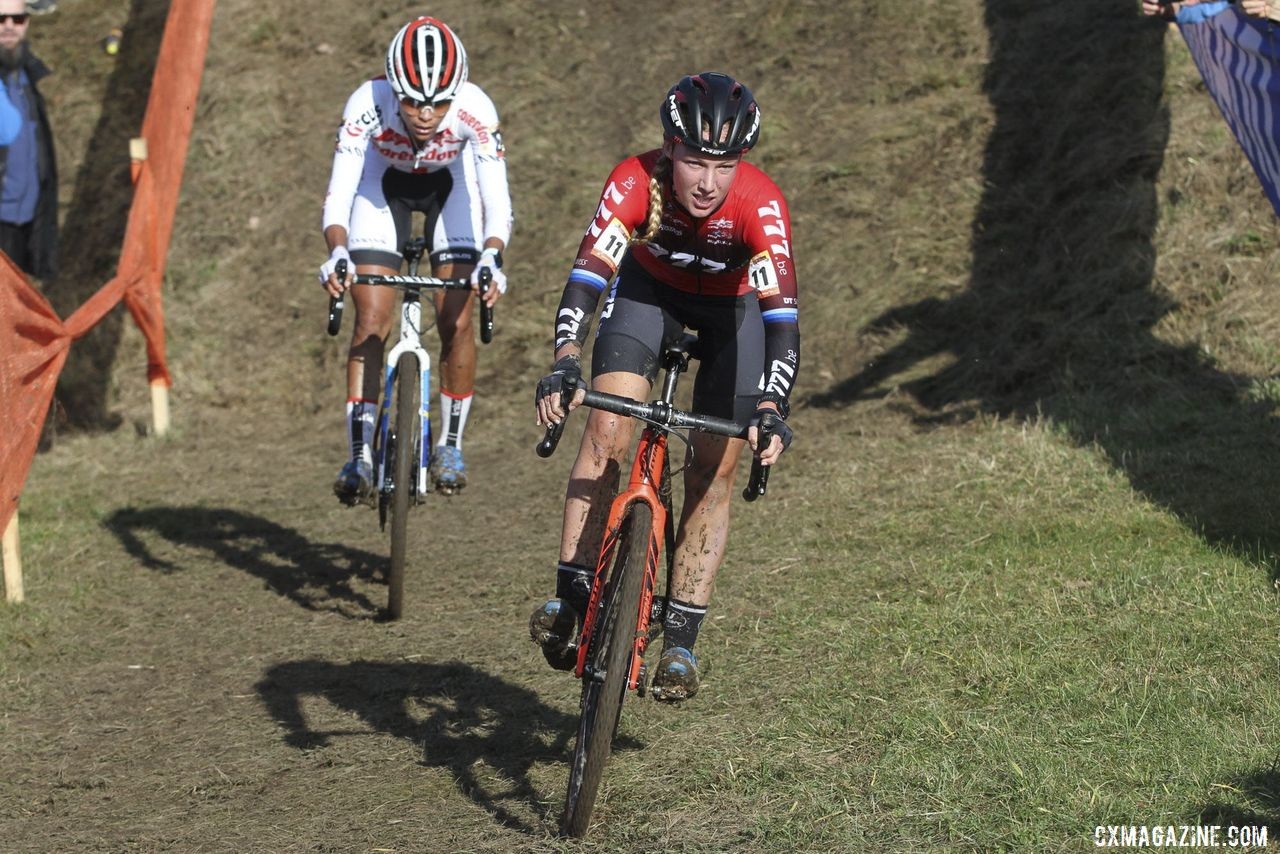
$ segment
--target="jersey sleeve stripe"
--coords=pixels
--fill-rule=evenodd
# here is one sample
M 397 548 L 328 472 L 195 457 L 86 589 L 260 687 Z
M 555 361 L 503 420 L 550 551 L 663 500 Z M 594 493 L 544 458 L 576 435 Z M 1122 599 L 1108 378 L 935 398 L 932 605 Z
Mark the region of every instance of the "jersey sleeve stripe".
M 569 281 L 584 284 L 598 292 L 603 290 L 607 284 L 607 279 L 599 275 L 586 270 L 580 270 L 576 269 L 570 272 L 568 279 Z
M 779 308 L 761 312 L 764 323 L 798 323 L 798 309 L 792 308 Z

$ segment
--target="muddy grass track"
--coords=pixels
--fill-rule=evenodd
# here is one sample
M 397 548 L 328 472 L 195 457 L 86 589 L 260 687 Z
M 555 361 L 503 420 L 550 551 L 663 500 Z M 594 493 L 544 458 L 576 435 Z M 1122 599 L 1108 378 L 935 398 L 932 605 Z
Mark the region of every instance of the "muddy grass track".
M 270 434 L 226 416 L 183 428 L 170 441 L 154 442 L 121 431 L 106 437 L 72 439 L 39 459 L 24 505 L 29 604 L 10 626 L 1 753 L 5 770 L 0 825 L 11 850 L 508 850 L 545 848 L 558 816 L 577 698 L 573 681 L 547 670 L 524 632 L 528 611 L 548 591 L 567 454 L 545 463 L 531 453 L 537 430 L 510 418 L 478 420 L 469 448 L 475 483 L 459 498 L 433 500 L 416 513 L 411 539 L 417 559 L 409 577 L 405 620 L 384 620 L 386 547 L 372 512 L 339 508 L 325 492 L 331 467 L 310 428 Z M 681 711 L 632 707 L 641 731 L 629 726 L 617 760 L 620 770 L 640 762 L 651 779 L 671 760 L 658 739 L 667 727 L 720 730 L 742 687 L 725 684 L 700 706 Z M 101 524 L 59 523 L 82 515 L 67 508 L 88 506 Z M 726 571 L 753 572 L 744 544 Z M 744 528 L 756 510 L 738 509 Z M 644 795 L 661 804 L 661 786 Z M 741 610 L 730 593 L 723 608 Z

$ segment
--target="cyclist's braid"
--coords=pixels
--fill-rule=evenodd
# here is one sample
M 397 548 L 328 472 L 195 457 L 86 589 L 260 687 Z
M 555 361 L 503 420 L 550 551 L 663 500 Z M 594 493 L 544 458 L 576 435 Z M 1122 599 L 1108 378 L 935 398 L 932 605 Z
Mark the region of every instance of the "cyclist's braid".
M 663 153 L 655 165 L 649 184 L 649 201 L 647 222 L 644 232 L 633 237 L 632 242 L 647 242 L 652 240 L 656 237 L 661 221 L 664 205 L 664 189 L 665 181 L 670 172 L 671 160 Z

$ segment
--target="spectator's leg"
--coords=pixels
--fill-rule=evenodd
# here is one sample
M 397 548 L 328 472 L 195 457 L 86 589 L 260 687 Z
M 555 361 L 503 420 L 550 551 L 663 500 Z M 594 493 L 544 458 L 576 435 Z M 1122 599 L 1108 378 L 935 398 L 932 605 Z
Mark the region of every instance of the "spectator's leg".
M 31 224 L 20 225 L 6 222 L 0 222 L 0 249 L 21 269 L 30 275 L 29 251 L 28 251 L 31 229 Z

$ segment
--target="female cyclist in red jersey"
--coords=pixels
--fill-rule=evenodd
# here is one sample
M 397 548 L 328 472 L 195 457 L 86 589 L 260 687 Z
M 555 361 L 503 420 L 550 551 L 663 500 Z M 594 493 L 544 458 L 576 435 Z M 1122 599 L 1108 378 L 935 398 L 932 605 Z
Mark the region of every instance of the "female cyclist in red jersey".
M 346 290 L 354 273 L 394 275 L 400 272 L 403 248 L 410 238 L 412 211 L 423 212 L 432 275 L 445 278 L 470 276 L 477 291 L 480 269 L 489 268 L 495 285 L 484 297 L 491 306 L 507 288 L 501 256 L 511 234 L 512 214 L 498 114 L 487 94 L 468 80 L 467 55 L 460 40 L 446 24 L 432 17 L 420 17 L 403 26 L 389 43 L 384 74 L 365 82 L 349 97 L 337 135 L 332 171 L 323 213 L 323 233 L 331 255 L 320 269 L 320 282 L 334 297 Z M 371 444 L 378 403 L 384 346 L 397 312 L 397 293 L 391 288 L 357 287 L 352 292 L 357 315 L 347 366 L 348 389 L 347 420 L 351 457 L 335 480 L 334 491 L 347 504 L 372 499 Z M 477 352 L 471 322 L 474 294 L 467 290 L 436 293 L 437 328 L 441 339 L 441 397 L 442 427 L 429 469 L 438 490 L 454 493 L 467 484 L 461 441 L 473 395 Z M 348 261 L 348 279 L 340 282 L 335 272 L 338 261 Z
M 695 412 L 747 422 L 770 410 L 785 418 L 799 363 L 797 293 L 787 204 L 772 179 L 741 158 L 758 140 L 761 114 L 749 89 L 728 75 L 711 72 L 683 77 L 666 95 L 660 113 L 664 131 L 662 148 L 623 160 L 609 176 L 595 217 L 583 239 L 556 314 L 554 368 L 538 385 L 536 402 L 539 424 L 558 423 L 566 416 L 561 399 L 567 381 L 581 376 L 580 356 L 600 295 L 612 280 L 592 351 L 592 389 L 644 400 L 656 376 L 665 343 L 679 338 L 686 326 L 698 331 L 702 349 L 693 397 Z M 724 553 L 733 480 L 744 441 L 694 432 L 685 477 L 685 500 L 677 532 L 672 582 L 663 628 L 663 649 L 652 687 L 656 697 L 673 702 L 693 696 L 699 684 L 694 645 Z M 605 525 L 633 428 L 633 420 L 592 409 L 568 484 L 555 597 L 534 611 L 529 630 L 553 668 L 570 669 Z M 791 432 L 784 422 L 760 458 L 772 465 L 790 443 Z M 579 406 L 584 393 L 579 391 L 567 408 Z M 756 451 L 754 426 L 749 442 Z

